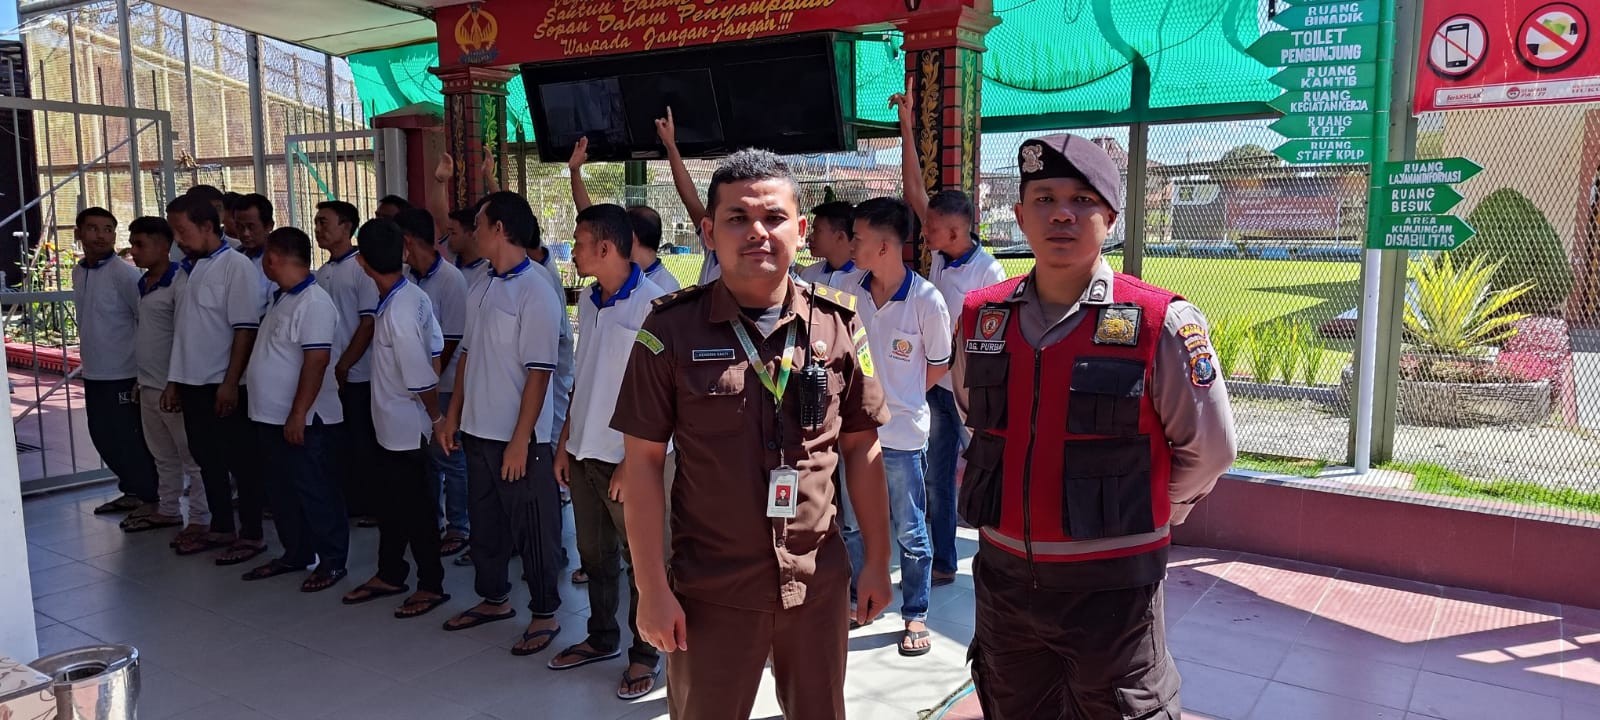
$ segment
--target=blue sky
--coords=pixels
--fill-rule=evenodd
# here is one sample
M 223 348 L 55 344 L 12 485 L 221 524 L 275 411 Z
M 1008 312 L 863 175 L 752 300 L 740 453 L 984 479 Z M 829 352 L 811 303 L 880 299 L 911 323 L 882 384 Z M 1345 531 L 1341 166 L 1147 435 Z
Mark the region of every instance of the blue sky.
M 6 0 L 0 0 L 0 34 L 8 38 L 14 38 L 15 34 L 11 32 L 18 24 L 17 17 L 17 3 Z

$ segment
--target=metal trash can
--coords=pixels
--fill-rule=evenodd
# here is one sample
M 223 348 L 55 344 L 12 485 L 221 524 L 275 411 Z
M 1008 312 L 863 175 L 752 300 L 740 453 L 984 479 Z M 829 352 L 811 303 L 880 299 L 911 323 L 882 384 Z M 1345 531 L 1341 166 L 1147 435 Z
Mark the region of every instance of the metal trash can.
M 102 645 L 75 649 L 43 657 L 29 664 L 33 669 L 52 678 L 57 707 L 56 720 L 134 720 L 140 687 L 138 650 L 128 645 Z

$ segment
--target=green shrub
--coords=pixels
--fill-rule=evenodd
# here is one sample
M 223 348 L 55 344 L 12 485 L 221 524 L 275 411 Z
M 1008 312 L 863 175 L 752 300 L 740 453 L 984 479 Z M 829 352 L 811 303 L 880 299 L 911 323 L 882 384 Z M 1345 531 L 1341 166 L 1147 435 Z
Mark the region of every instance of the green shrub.
M 1241 352 L 1248 339 L 1245 335 L 1248 325 L 1233 317 L 1223 316 L 1210 320 L 1210 340 L 1215 353 L 1219 373 L 1225 378 L 1230 377 L 1238 372 L 1237 364 Z
M 1305 384 L 1309 386 L 1315 386 L 1326 362 L 1323 347 L 1317 336 L 1315 329 L 1308 321 L 1298 320 L 1296 324 L 1302 341 L 1300 348 L 1301 358 L 1301 375 Z
M 1249 325 L 1245 332 L 1246 340 L 1244 344 L 1247 351 L 1253 381 L 1260 383 L 1270 383 L 1276 371 L 1279 354 L 1274 350 L 1270 324 L 1265 322 L 1256 322 Z
M 1504 274 L 1502 265 L 1479 255 L 1458 266 L 1455 253 L 1450 252 L 1412 261 L 1409 268 L 1412 283 L 1408 289 L 1403 319 L 1405 329 L 1416 345 L 1438 354 L 1460 356 L 1478 355 L 1485 347 L 1503 342 L 1517 332 L 1514 324 L 1527 315 L 1509 310 L 1517 301 L 1538 288 L 1527 282 L 1496 289 L 1493 279 Z
M 1532 290 L 1509 305 L 1508 311 L 1535 314 L 1553 314 L 1567 299 L 1574 287 L 1574 277 L 1569 258 L 1559 236 L 1546 217 L 1528 198 L 1512 188 L 1501 188 L 1491 193 L 1467 216 L 1467 221 L 1476 231 L 1476 235 L 1455 251 L 1458 263 L 1463 265 L 1480 256 L 1501 264 L 1494 278 L 1494 286 L 1505 288 L 1528 282 L 1535 284 Z

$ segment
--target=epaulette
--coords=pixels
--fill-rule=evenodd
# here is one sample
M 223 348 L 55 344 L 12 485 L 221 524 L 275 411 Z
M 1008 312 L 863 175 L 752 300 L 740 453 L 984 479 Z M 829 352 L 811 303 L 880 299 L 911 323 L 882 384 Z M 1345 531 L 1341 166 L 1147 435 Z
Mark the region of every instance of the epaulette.
M 857 307 L 857 296 L 820 283 L 812 283 L 811 290 L 813 296 L 830 304 L 848 311 L 854 313 Z
M 660 297 L 652 301 L 652 307 L 657 310 L 668 308 L 699 296 L 709 286 L 705 285 L 692 285 Z

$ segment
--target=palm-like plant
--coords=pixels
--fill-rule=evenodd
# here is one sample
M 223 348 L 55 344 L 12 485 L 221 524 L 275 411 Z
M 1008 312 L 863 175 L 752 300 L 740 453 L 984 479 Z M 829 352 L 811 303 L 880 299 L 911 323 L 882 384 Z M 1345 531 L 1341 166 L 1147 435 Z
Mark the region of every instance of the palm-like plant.
M 1407 291 L 1404 325 L 1416 345 L 1439 354 L 1465 356 L 1478 354 L 1484 347 L 1502 342 L 1516 333 L 1514 323 L 1526 317 L 1525 313 L 1506 312 L 1505 307 L 1532 289 L 1534 284 L 1526 281 L 1510 288 L 1494 289 L 1491 283 L 1502 262 L 1490 264 L 1484 256 L 1475 257 L 1463 267 L 1457 268 L 1449 253 L 1442 253 L 1433 258 L 1411 262 L 1411 272 L 1414 282 Z

